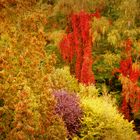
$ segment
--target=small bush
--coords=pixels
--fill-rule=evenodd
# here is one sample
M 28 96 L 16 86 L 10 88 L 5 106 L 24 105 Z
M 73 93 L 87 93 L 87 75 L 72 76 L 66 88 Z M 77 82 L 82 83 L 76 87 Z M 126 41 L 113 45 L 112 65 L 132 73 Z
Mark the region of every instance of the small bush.
M 80 83 L 79 85 L 79 89 L 78 93 L 81 98 L 90 97 L 88 98 L 97 97 L 99 94 L 99 89 L 96 88 L 95 85 L 89 85 L 87 86 Z
M 77 96 L 74 94 L 69 94 L 68 92 L 64 91 L 56 91 L 55 90 L 54 95 L 57 101 L 56 108 L 56 113 L 60 115 L 65 123 L 66 126 L 68 131 L 68 136 L 70 136 L 70 137 L 77 133 L 79 129 L 81 126 L 80 120 L 82 116 L 82 111 L 79 104 L 79 100 Z
M 54 71 L 54 73 L 51 73 L 48 77 L 48 83 L 51 90 L 61 90 L 61 89 L 70 91 L 71 92 L 75 92 L 79 90 L 78 82 L 75 78 L 75 77 L 70 74 L 70 72 L 69 67 L 66 67 L 62 68 L 61 69 L 59 68 Z

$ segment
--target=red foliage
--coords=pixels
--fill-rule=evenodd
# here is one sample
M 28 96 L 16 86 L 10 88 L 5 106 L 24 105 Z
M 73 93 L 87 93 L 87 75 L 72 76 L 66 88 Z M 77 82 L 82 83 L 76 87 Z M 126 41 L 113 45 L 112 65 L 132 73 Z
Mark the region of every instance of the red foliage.
M 124 115 L 125 119 L 131 120 L 130 119 L 130 110 L 128 106 L 128 103 L 127 103 L 125 98 L 123 98 L 122 106 L 121 107 L 121 111 Z
M 136 113 L 140 111 L 140 88 L 138 87 L 137 86 L 136 95 L 135 93 L 134 103 L 133 112 Z
M 120 69 L 121 73 L 125 76 L 130 75 L 130 74 L 132 70 L 132 58 L 130 57 L 124 60 L 121 60 L 120 65 Z
M 139 64 L 135 63 L 133 63 L 131 54 L 132 48 L 132 41 L 129 39 L 127 39 L 124 44 L 125 46 L 125 53 L 127 56 L 128 57 L 124 60 L 121 60 L 120 64 L 120 68 L 114 71 L 121 73 L 123 77 L 122 79 L 121 77 L 122 89 L 122 94 L 123 100 L 122 102 L 121 111 L 128 120 L 132 119 L 131 118 L 130 114 L 132 113 L 136 113 L 136 112 L 140 111 L 140 87 L 138 85 L 138 80 L 140 75 L 140 71 Z
M 82 65 L 81 76 L 81 82 L 84 83 L 93 83 L 93 81 L 95 81 L 93 72 L 92 71 L 92 59 L 91 59 L 87 57 L 85 57 Z
M 97 11 L 93 14 L 90 15 L 93 17 L 100 18 L 101 16 L 99 10 L 95 10 Z
M 130 74 L 129 75 L 130 80 L 134 83 L 138 81 L 140 74 L 140 70 L 138 69 L 132 69 Z
M 64 37 L 60 43 L 60 49 L 63 60 L 65 60 L 67 62 L 72 62 L 72 60 L 74 55 L 75 49 L 74 50 L 75 45 L 74 47 L 72 40 L 73 40 L 73 35 L 74 34 L 70 33 L 68 35 Z
M 95 14 L 89 14 L 82 11 L 82 12 L 76 14 L 72 14 L 70 18 L 70 27 L 66 28 L 68 33 L 63 39 L 60 43 L 60 50 L 63 60 L 70 63 L 72 62 L 74 56 L 76 56 L 76 60 L 75 69 L 76 78 L 81 82 L 85 84 L 95 83 L 94 75 L 92 71 L 92 61 L 93 63 L 92 56 L 92 38 L 90 32 L 90 21 L 92 17 L 95 17 L 100 18 L 100 14 L 98 10 Z M 71 33 L 70 31 L 71 28 Z
M 132 47 L 132 40 L 128 39 L 125 41 L 125 49 L 126 53 L 131 51 Z

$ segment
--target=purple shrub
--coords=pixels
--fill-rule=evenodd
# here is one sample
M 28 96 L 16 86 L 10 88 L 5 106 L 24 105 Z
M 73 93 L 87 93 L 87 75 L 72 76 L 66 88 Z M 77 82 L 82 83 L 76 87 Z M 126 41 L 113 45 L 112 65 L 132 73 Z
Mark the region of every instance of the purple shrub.
M 68 132 L 68 136 L 70 137 L 77 133 L 81 125 L 80 120 L 82 116 L 82 111 L 79 104 L 79 99 L 75 94 L 71 94 L 65 91 L 56 91 L 55 90 L 54 95 L 57 101 L 56 108 L 56 113 L 60 116 L 62 117 L 63 121 L 64 121 Z

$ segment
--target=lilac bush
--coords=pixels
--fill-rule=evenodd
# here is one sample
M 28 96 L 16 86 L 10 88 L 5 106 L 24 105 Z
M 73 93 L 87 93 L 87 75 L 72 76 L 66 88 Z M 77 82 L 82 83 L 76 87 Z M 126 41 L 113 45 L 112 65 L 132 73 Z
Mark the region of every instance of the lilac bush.
M 82 109 L 80 108 L 80 104 L 79 99 L 76 95 L 76 94 L 69 93 L 65 91 L 56 91 L 55 90 L 54 95 L 57 101 L 56 108 L 56 112 L 61 118 L 62 116 L 63 121 L 64 121 L 68 132 L 68 136 L 70 137 L 77 133 L 81 125 L 80 120 L 82 116 Z

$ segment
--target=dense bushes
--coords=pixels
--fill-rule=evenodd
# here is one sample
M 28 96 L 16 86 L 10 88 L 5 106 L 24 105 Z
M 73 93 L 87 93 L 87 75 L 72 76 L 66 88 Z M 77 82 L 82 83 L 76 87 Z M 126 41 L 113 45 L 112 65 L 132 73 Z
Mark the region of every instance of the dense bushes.
M 46 45 L 44 28 L 46 23 L 44 16 L 36 13 L 35 11 L 29 12 L 28 10 L 27 14 L 24 10 L 24 14 L 19 17 L 21 19 L 15 19 L 14 16 L 15 13 L 11 13 L 11 18 L 8 18 L 8 11 L 3 11 L 3 16 L 6 16 L 5 20 L 3 20 L 0 24 L 7 28 L 1 30 L 0 47 L 0 99 L 3 103 L 1 104 L 0 111 L 0 140 L 9 139 L 9 140 L 18 139 L 25 139 L 23 140 L 32 139 L 39 139 L 54 140 L 65 139 L 66 135 L 66 130 L 64 124 L 62 120 L 55 112 L 55 101 L 52 95 L 47 86 L 47 75 L 54 71 L 55 55 L 51 54 L 47 55 L 44 49 L 45 43 Z M 18 20 L 18 26 L 15 25 L 15 21 L 12 19 Z
M 46 77 L 49 72 L 44 66 L 39 67 L 38 63 L 32 61 L 34 65 L 30 62 L 30 57 L 26 57 L 27 60 L 24 60 L 24 66 L 19 67 L 18 63 L 20 62 L 16 58 L 16 62 L 11 60 L 13 57 L 11 56 L 9 60 L 5 58 L 6 65 L 2 64 L 2 69 L 3 73 L 0 85 L 1 91 L 0 97 L 5 102 L 1 108 L 0 118 L 1 118 L 0 124 L 0 128 L 1 139 L 43 139 L 54 140 L 65 139 L 66 135 L 66 130 L 63 123 L 61 118 L 57 117 L 59 116 L 55 114 L 55 101 L 52 95 L 49 91 L 47 85 Z M 52 67 L 50 63 L 46 63 L 50 68 Z M 11 65 L 11 70 L 6 69 Z M 0 55 L 4 57 L 5 52 Z M 35 57 L 39 58 L 34 54 L 34 61 Z M 29 50 L 33 53 L 35 51 Z M 12 51 L 14 50 L 9 50 Z
M 139 76 L 139 68 L 138 70 L 140 46 L 139 36 L 138 5 L 139 1 L 131 2 L 125 0 L 119 4 L 120 0 L 115 0 L 110 2 L 107 0 L 98 2 L 89 0 L 82 1 L 76 0 L 65 1 L 63 0 L 55 0 L 51 4 L 49 0 L 2 0 L 0 3 L 0 87 L 0 140 L 51 140 L 84 139 L 125 140 L 134 140 L 136 134 L 133 130 L 132 122 L 127 122 L 117 110 L 114 100 L 114 94 L 117 93 L 122 97 L 121 92 L 126 95 L 126 101 L 136 102 L 138 104 L 131 104 L 139 107 L 139 96 L 128 101 L 128 92 L 135 94 L 133 89 L 128 79 L 135 81 L 135 71 Z M 79 37 L 83 31 L 81 38 L 74 38 L 76 42 L 80 43 L 75 50 L 79 51 L 82 46 L 85 51 L 79 54 L 81 55 L 90 53 L 90 59 L 93 55 L 94 65 L 90 64 L 90 73 L 92 66 L 95 76 L 96 84 L 87 86 L 79 83 L 72 74 L 74 73 L 74 60 L 78 63 L 77 56 L 73 57 L 73 61 L 68 65 L 61 61 L 58 44 L 65 33 L 64 29 L 68 26 L 70 40 L 73 31 L 77 32 L 76 24 L 80 24 Z M 125 47 L 129 38 L 132 42 L 132 52 L 127 55 L 132 57 L 132 61 L 134 69 L 127 68 L 131 71 L 131 75 L 127 74 L 125 78 L 121 76 L 122 72 L 121 65 L 125 60 L 126 55 L 125 50 L 130 49 Z M 94 19 L 90 21 L 90 27 L 82 28 L 85 22 L 83 17 L 87 14 L 77 17 L 74 12 L 81 11 L 81 9 L 87 12 L 100 12 L 101 19 Z M 122 83 L 122 88 L 116 86 L 112 78 L 118 82 L 117 75 L 111 75 L 112 71 L 119 66 L 120 62 L 120 67 L 117 72 L 121 72 L 119 77 Z M 71 25 L 66 21 L 68 14 L 72 14 L 78 21 Z M 135 113 L 131 117 L 139 120 L 139 113 L 130 112 L 130 114 Z M 85 69 L 80 69 L 76 72 L 83 71 L 82 77 L 86 79 Z M 107 85 L 105 89 L 101 87 L 105 81 Z M 79 61 L 89 58 L 87 54 Z M 139 92 L 139 81 L 136 75 L 138 90 Z M 86 38 L 87 29 L 90 38 Z M 73 29 L 70 25 L 75 26 Z M 111 92 L 112 96 L 108 97 Z M 88 62 L 84 67 L 88 66 Z M 132 88 L 129 91 L 128 87 Z
M 89 140 L 93 139 L 98 140 L 102 139 L 103 140 L 135 140 L 136 138 L 136 134 L 137 133 L 133 132 L 133 127 L 132 122 L 130 123 L 126 120 L 124 120 L 122 115 L 117 111 L 116 107 L 115 107 L 111 105 L 113 104 L 109 103 L 102 98 L 97 98 L 84 98 L 81 100 L 84 112 L 84 116 L 82 119 L 82 126 L 80 132 L 79 132 L 80 134 L 78 138 L 77 137 L 74 139 L 80 139 Z

